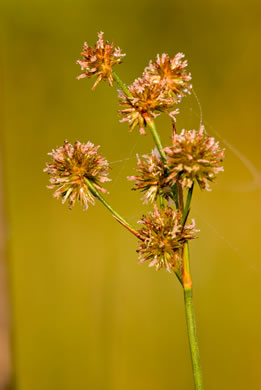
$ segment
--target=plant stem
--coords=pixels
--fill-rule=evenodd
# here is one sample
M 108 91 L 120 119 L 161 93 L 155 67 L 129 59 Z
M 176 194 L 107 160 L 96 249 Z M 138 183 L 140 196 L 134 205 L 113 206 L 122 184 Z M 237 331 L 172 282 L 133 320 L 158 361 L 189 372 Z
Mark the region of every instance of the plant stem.
M 126 83 L 125 85 L 114 71 L 112 71 L 112 75 L 114 80 L 118 85 L 123 92 L 130 98 L 132 98 L 133 97 L 131 93 L 126 85 Z
M 184 299 L 186 316 L 188 335 L 189 341 L 193 372 L 195 387 L 196 390 L 204 390 L 203 379 L 201 370 L 199 349 L 196 331 L 195 313 L 194 311 L 192 293 L 192 281 L 190 272 L 189 255 L 189 250 L 188 243 L 185 243 L 183 256 L 184 256 L 183 282 L 184 290 Z
M 139 238 L 141 238 L 140 234 L 136 231 L 136 229 L 129 224 L 122 216 L 117 213 L 103 197 L 90 181 L 86 178 L 86 183 L 88 187 L 94 196 L 101 201 L 101 202 L 121 224 L 136 236 Z
M 145 114 L 143 115 L 150 130 L 154 141 L 157 148 L 164 163 L 166 162 L 166 156 L 161 142 L 160 137 L 157 131 L 155 123 L 147 114 Z
M 183 226 L 186 221 L 190 208 L 191 201 L 193 192 L 194 182 L 193 183 L 191 187 L 192 188 L 189 188 L 188 192 L 185 206 L 182 217 L 181 223 Z
M 178 197 L 178 203 L 179 209 L 183 215 L 184 209 L 183 192 L 183 190 L 181 185 L 178 181 L 177 185 Z

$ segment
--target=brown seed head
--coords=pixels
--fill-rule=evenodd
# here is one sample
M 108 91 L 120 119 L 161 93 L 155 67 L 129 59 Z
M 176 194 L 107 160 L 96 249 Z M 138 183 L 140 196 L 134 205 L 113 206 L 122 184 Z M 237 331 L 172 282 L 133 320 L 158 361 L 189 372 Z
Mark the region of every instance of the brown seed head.
M 47 187 L 54 190 L 55 188 L 54 197 L 62 199 L 62 203 L 65 203 L 68 199 L 68 203 L 70 210 L 74 205 L 77 199 L 84 207 L 86 210 L 88 207 L 88 202 L 94 204 L 95 200 L 86 183 L 86 178 L 90 181 L 94 187 L 103 192 L 108 192 L 100 185 L 103 183 L 111 180 L 107 177 L 109 168 L 108 163 L 97 151 L 99 147 L 94 145 L 90 142 L 83 144 L 79 142 L 75 142 L 74 147 L 65 140 L 64 145 L 49 153 L 52 157 L 52 162 L 45 164 L 48 166 L 43 170 L 49 174 L 51 185 Z
M 135 180 L 135 185 L 133 190 L 140 190 L 144 195 L 143 197 L 144 203 L 152 203 L 156 200 L 159 195 L 163 196 L 164 198 L 168 198 L 171 191 L 170 187 L 166 180 L 166 176 L 165 172 L 164 165 L 157 149 L 154 149 L 150 155 L 144 155 L 142 161 L 137 154 L 138 163 L 135 169 L 139 174 L 135 176 L 129 176 L 127 180 Z
M 129 90 L 133 97 L 131 98 L 127 96 L 121 91 L 119 91 L 119 101 L 122 108 L 119 112 L 124 117 L 120 122 L 128 122 L 131 132 L 138 124 L 141 134 L 146 134 L 144 127 L 146 124 L 146 118 L 152 119 L 159 115 L 161 112 L 165 112 L 175 120 L 175 115 L 179 110 L 171 111 L 176 102 L 176 98 L 172 95 L 170 93 L 165 81 L 157 83 L 154 83 L 149 77 L 143 77 L 135 80 L 129 88 Z
M 108 42 L 103 42 L 103 32 L 98 33 L 98 34 L 98 40 L 94 48 L 90 47 L 87 43 L 84 43 L 84 47 L 81 53 L 83 60 L 78 60 L 77 63 L 81 66 L 81 70 L 85 71 L 77 78 L 79 79 L 87 77 L 91 78 L 96 76 L 97 80 L 93 86 L 93 90 L 102 79 L 107 80 L 111 86 L 113 81 L 112 70 L 113 66 L 122 62 L 121 57 L 125 56 L 125 54 L 122 54 L 120 48 L 114 48 L 113 43 L 109 44 Z
M 157 270 L 164 268 L 169 271 L 177 271 L 182 269 L 182 249 L 186 241 L 196 238 L 195 233 L 199 230 L 196 230 L 194 220 L 191 225 L 186 225 L 182 227 L 181 222 L 181 214 L 170 207 L 164 208 L 159 210 L 155 204 L 154 208 L 154 212 L 149 213 L 149 216 L 143 216 L 141 221 L 138 222 L 144 225 L 139 231 L 140 235 L 145 239 L 139 241 L 139 249 L 136 251 L 139 253 L 140 263 L 147 261 L 149 261 L 149 267 L 155 266 Z
M 219 172 L 223 171 L 223 169 L 220 165 L 224 157 L 224 149 L 220 149 L 219 142 L 216 142 L 214 138 L 206 135 L 203 126 L 199 131 L 193 130 L 186 131 L 182 130 L 181 134 L 174 134 L 172 141 L 173 145 L 164 149 L 167 156 L 167 164 L 169 175 L 168 180 L 170 185 L 174 185 L 177 181 L 184 187 L 190 188 L 195 180 L 197 181 L 201 189 L 211 190 L 209 183 L 214 181 Z
M 165 53 L 160 56 L 159 54 L 154 64 L 151 60 L 149 66 L 145 70 L 144 74 L 151 79 L 154 83 L 158 83 L 162 81 L 165 81 L 167 85 L 172 92 L 176 97 L 177 101 L 180 101 L 181 97 L 187 93 L 189 94 L 192 87 L 190 82 L 191 78 L 191 74 L 186 72 L 185 68 L 187 67 L 187 61 L 183 61 L 184 55 L 185 54 L 179 53 L 172 59 Z

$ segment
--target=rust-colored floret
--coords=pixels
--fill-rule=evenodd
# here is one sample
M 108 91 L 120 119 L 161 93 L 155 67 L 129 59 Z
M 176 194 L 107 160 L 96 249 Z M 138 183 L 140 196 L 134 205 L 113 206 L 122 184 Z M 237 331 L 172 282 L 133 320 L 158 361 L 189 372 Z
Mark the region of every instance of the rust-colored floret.
M 108 162 L 97 152 L 99 147 L 89 142 L 83 144 L 79 142 L 75 142 L 74 147 L 65 140 L 64 145 L 49 153 L 52 157 L 52 162 L 46 164 L 47 166 L 44 170 L 50 177 L 50 181 L 51 185 L 47 187 L 54 190 L 55 188 L 54 197 L 62 199 L 62 203 L 65 203 L 68 199 L 68 203 L 70 210 L 78 200 L 87 210 L 88 206 L 88 203 L 94 204 L 95 200 L 93 195 L 90 191 L 86 182 L 87 178 L 95 188 L 103 192 L 108 192 L 100 185 L 103 183 L 111 180 L 107 177 L 109 168 Z
M 183 53 L 179 53 L 175 55 L 171 60 L 168 54 L 163 53 L 161 56 L 158 54 L 155 62 L 150 61 L 149 66 L 145 70 L 144 75 L 150 78 L 154 83 L 158 83 L 164 81 L 172 93 L 176 96 L 177 102 L 187 93 L 189 94 L 192 87 L 191 82 L 191 74 L 186 71 L 187 61 L 183 61 L 184 55 Z
M 139 253 L 140 263 L 147 261 L 149 261 L 149 267 L 155 266 L 157 270 L 164 268 L 168 271 L 182 271 L 182 249 L 186 241 L 196 238 L 195 233 L 199 231 L 195 229 L 194 219 L 191 225 L 182 226 L 181 221 L 182 216 L 178 211 L 168 207 L 159 210 L 155 204 L 154 211 L 147 216 L 143 216 L 141 221 L 138 222 L 144 226 L 139 230 L 139 234 L 145 239 L 139 241 L 139 247 L 137 251 Z
M 169 94 L 169 89 L 165 81 L 155 83 L 148 77 L 144 76 L 144 77 L 136 79 L 128 89 L 132 96 L 133 97 L 129 97 L 123 92 L 119 90 L 119 99 L 122 109 L 118 111 L 124 117 L 120 122 L 128 122 L 131 132 L 137 124 L 139 127 L 141 134 L 146 134 L 144 127 L 146 126 L 146 120 L 150 120 L 156 117 L 162 112 L 166 112 L 174 120 L 178 110 L 173 111 L 173 106 L 177 103 L 175 96 Z
M 113 81 L 112 71 L 112 67 L 117 64 L 119 64 L 122 62 L 121 58 L 126 54 L 122 54 L 120 48 L 114 48 L 113 43 L 104 42 L 103 37 L 103 32 L 98 33 L 98 34 L 98 40 L 94 48 L 90 47 L 87 43 L 84 43 L 84 47 L 81 53 L 83 60 L 79 60 L 76 62 L 80 65 L 83 72 L 78 78 L 79 79 L 87 77 L 91 78 L 96 76 L 97 80 L 93 86 L 93 90 L 102 79 L 107 80 L 111 86 Z
M 214 138 L 206 135 L 203 125 L 199 131 L 193 130 L 186 131 L 182 130 L 181 134 L 174 134 L 172 138 L 172 146 L 164 148 L 167 158 L 167 164 L 169 175 L 168 180 L 171 186 L 178 182 L 183 186 L 181 187 L 191 188 L 194 181 L 197 181 L 201 189 L 211 190 L 209 182 L 213 182 L 219 172 L 223 171 L 223 167 L 220 165 L 224 157 L 224 149 L 220 149 L 219 142 L 216 142 Z
M 134 169 L 139 173 L 135 176 L 129 176 L 127 180 L 134 180 L 135 184 L 133 190 L 140 190 L 144 195 L 143 197 L 144 203 L 152 203 L 156 200 L 159 195 L 167 199 L 171 193 L 171 189 L 169 185 L 166 180 L 166 175 L 164 165 L 157 149 L 154 149 L 150 155 L 144 155 L 142 160 L 137 154 L 137 168 Z

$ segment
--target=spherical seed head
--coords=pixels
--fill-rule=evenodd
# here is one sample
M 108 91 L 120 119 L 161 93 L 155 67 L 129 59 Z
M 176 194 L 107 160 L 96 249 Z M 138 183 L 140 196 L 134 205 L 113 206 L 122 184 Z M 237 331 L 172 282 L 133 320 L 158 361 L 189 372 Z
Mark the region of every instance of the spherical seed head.
M 164 165 L 157 149 L 154 149 L 150 155 L 144 155 L 142 160 L 137 154 L 137 167 L 135 169 L 139 175 L 133 176 L 129 176 L 127 180 L 135 180 L 135 184 L 133 190 L 140 190 L 144 195 L 143 197 L 144 203 L 153 203 L 157 198 L 160 195 L 167 199 L 168 199 L 171 192 L 171 189 L 169 185 L 166 180 L 166 176 L 165 172 Z
M 199 131 L 193 130 L 182 130 L 181 135 L 175 134 L 172 138 L 172 146 L 164 149 L 167 157 L 167 164 L 169 175 L 168 182 L 172 185 L 179 181 L 183 187 L 190 188 L 195 180 L 197 181 L 201 189 L 211 190 L 209 182 L 214 182 L 218 173 L 224 170 L 220 165 L 224 158 L 224 149 L 221 149 L 218 142 L 212 137 L 207 136 L 203 126 Z
M 147 216 L 143 216 L 141 221 L 138 222 L 144 225 L 139 232 L 144 239 L 139 241 L 139 247 L 137 251 L 139 253 L 140 263 L 147 261 L 149 261 L 149 267 L 155 266 L 157 270 L 164 268 L 168 271 L 177 271 L 182 269 L 182 249 L 186 241 L 196 238 L 195 234 L 198 230 L 195 229 L 194 221 L 189 225 L 182 226 L 181 221 L 181 214 L 170 207 L 164 208 L 159 210 L 155 204 L 154 211 Z
M 85 71 L 77 78 L 79 79 L 87 77 L 91 78 L 96 76 L 97 80 L 93 86 L 93 90 L 102 79 L 107 80 L 111 86 L 113 81 L 112 70 L 113 66 L 122 62 L 121 57 L 125 56 L 125 54 L 122 54 L 120 48 L 114 48 L 113 43 L 104 42 L 103 37 L 103 32 L 98 33 L 98 34 L 98 40 L 94 48 L 90 47 L 87 43 L 84 43 L 83 51 L 81 53 L 83 60 L 78 60 L 77 63 L 81 66 L 81 70 Z
M 129 86 L 129 90 L 133 97 L 127 97 L 123 91 L 119 91 L 119 101 L 122 108 L 119 112 L 124 118 L 120 122 L 128 122 L 131 132 L 138 125 L 141 134 L 146 134 L 144 127 L 146 124 L 146 118 L 152 119 L 157 116 L 162 112 L 165 112 L 175 120 L 174 115 L 178 113 L 178 110 L 171 111 L 176 102 L 176 98 L 172 95 L 169 94 L 169 90 L 165 81 L 157 83 L 154 83 L 149 77 L 143 77 L 135 80 L 131 86 Z
M 49 153 L 52 157 L 51 163 L 47 163 L 44 171 L 48 173 L 51 185 L 47 187 L 54 190 L 55 188 L 54 197 L 62 199 L 62 204 L 67 201 L 70 209 L 74 206 L 75 202 L 79 201 L 86 210 L 88 207 L 88 203 L 94 204 L 95 199 L 90 191 L 86 182 L 87 178 L 95 188 L 103 192 L 108 192 L 100 185 L 103 183 L 110 180 L 107 176 L 110 168 L 107 161 L 97 152 L 99 147 L 89 142 L 81 144 L 80 142 L 75 142 L 74 147 L 65 140 L 64 145 Z
M 169 56 L 165 53 L 160 56 L 158 53 L 155 64 L 151 60 L 149 66 L 145 70 L 145 75 L 150 78 L 155 84 L 161 81 L 165 81 L 167 85 L 172 92 L 176 97 L 178 101 L 187 93 L 189 94 L 192 87 L 191 82 L 191 74 L 186 72 L 187 60 L 183 61 L 184 55 L 183 53 L 179 53 L 174 57 L 171 60 Z

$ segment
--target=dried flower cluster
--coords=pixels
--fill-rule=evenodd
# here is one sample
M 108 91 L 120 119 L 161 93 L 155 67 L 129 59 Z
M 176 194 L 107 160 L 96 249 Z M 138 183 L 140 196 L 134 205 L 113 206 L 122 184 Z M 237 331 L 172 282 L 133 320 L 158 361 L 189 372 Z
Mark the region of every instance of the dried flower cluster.
M 213 182 L 219 172 L 224 170 L 220 165 L 224 157 L 224 149 L 219 148 L 219 143 L 212 138 L 204 134 L 203 126 L 199 131 L 193 130 L 187 131 L 183 130 L 180 135 L 175 134 L 172 139 L 173 145 L 165 148 L 167 160 L 164 164 L 156 148 L 152 151 L 151 155 L 144 155 L 142 160 L 137 155 L 138 161 L 136 170 L 138 175 L 127 177 L 135 182 L 133 190 L 139 190 L 144 194 L 143 199 L 145 203 L 154 203 L 160 195 L 166 199 L 173 197 L 173 193 L 172 189 L 175 183 L 180 183 L 183 188 L 191 188 L 192 184 L 197 181 L 201 189 L 210 190 L 209 182 Z
M 206 135 L 203 126 L 199 131 L 193 130 L 188 131 L 184 130 L 179 134 L 175 134 L 172 138 L 172 146 L 165 148 L 165 152 L 167 156 L 167 164 L 169 173 L 168 180 L 169 184 L 173 185 L 177 182 L 181 183 L 182 187 L 191 188 L 194 181 L 197 181 L 201 189 L 211 190 L 209 183 L 214 181 L 219 172 L 223 171 L 223 169 L 220 165 L 224 157 L 224 149 L 220 149 L 219 142 L 216 142 L 214 138 Z
M 156 61 L 154 64 L 151 60 L 149 66 L 145 70 L 145 75 L 149 76 L 151 80 L 155 83 L 166 82 L 169 89 L 176 97 L 178 101 L 187 93 L 189 93 L 192 86 L 190 82 L 191 80 L 191 75 L 185 69 L 187 66 L 187 60 L 183 61 L 184 55 L 183 53 L 179 53 L 175 55 L 172 59 L 165 53 L 161 55 L 157 55 Z
M 149 267 L 155 266 L 157 270 L 164 268 L 168 271 L 178 271 L 182 264 L 182 249 L 185 242 L 192 239 L 196 238 L 195 234 L 198 230 L 195 229 L 194 221 L 189 225 L 182 226 L 181 221 L 181 214 L 177 211 L 170 207 L 167 207 L 159 210 L 155 204 L 153 212 L 149 213 L 149 216 L 144 216 L 140 222 L 143 226 L 139 231 L 140 235 L 145 238 L 139 242 L 139 249 L 136 251 L 139 253 L 140 263 L 147 261 L 149 261 Z
M 161 196 L 167 199 L 169 198 L 172 192 L 170 186 L 167 182 L 167 176 L 166 176 L 164 164 L 161 158 L 157 149 L 155 148 L 150 155 L 144 155 L 142 161 L 137 154 L 137 168 L 134 169 L 139 173 L 135 176 L 129 176 L 127 180 L 135 180 L 134 190 L 139 190 L 144 194 L 143 199 L 145 203 L 152 203 L 156 201 L 158 196 Z
M 122 54 L 120 48 L 114 48 L 113 43 L 104 42 L 103 37 L 103 31 L 98 34 L 98 40 L 96 44 L 95 48 L 89 47 L 87 43 L 84 44 L 84 48 L 81 54 L 83 56 L 83 60 L 78 60 L 77 62 L 81 67 L 84 72 L 77 78 L 79 79 L 87 77 L 91 78 L 96 76 L 97 80 L 93 86 L 93 90 L 102 79 L 107 80 L 111 86 L 113 81 L 112 71 L 112 67 L 117 64 L 121 64 L 121 57 L 125 56 L 125 54 Z
M 181 52 L 170 58 L 168 54 L 157 55 L 155 62 L 150 61 L 143 74 L 127 88 L 112 70 L 114 65 L 120 64 L 124 55 L 119 48 L 114 48 L 113 43 L 103 42 L 103 32 L 99 32 L 96 46 L 90 47 L 85 43 L 82 53 L 83 59 L 77 61 L 83 72 L 78 78 L 97 78 L 93 87 L 94 89 L 101 80 L 107 80 L 111 86 L 114 78 L 120 88 L 119 95 L 121 122 L 128 122 L 131 131 L 138 125 L 141 134 L 146 134 L 145 127 L 150 126 L 157 148 L 149 155 L 137 156 L 136 174 L 127 178 L 134 181 L 134 190 L 142 191 L 144 203 L 154 203 L 154 211 L 140 221 L 143 226 L 138 232 L 116 212 L 111 207 L 97 191 L 107 192 L 101 185 L 108 180 L 109 163 L 98 152 L 98 147 L 89 142 L 84 145 L 77 141 L 73 146 L 66 142 L 62 146 L 51 152 L 52 162 L 47 164 L 45 170 L 50 176 L 50 188 L 55 190 L 54 196 L 68 202 L 70 209 L 78 200 L 85 208 L 97 198 L 110 210 L 116 219 L 139 239 L 139 254 L 140 262 L 148 261 L 150 266 L 154 266 L 158 269 L 172 270 L 181 275 L 183 263 L 182 257 L 184 245 L 187 241 L 195 238 L 196 231 L 194 221 L 190 225 L 186 225 L 192 191 L 189 192 L 190 196 L 188 206 L 183 211 L 183 189 L 190 189 L 196 180 L 201 189 L 211 190 L 209 183 L 214 181 L 218 173 L 223 170 L 221 163 L 224 157 L 224 151 L 214 139 L 206 135 L 203 127 L 198 130 L 183 130 L 180 134 L 174 133 L 172 137 L 172 145 L 163 149 L 153 123 L 154 118 L 161 113 L 167 113 L 174 122 L 178 111 L 175 107 L 184 95 L 191 93 L 191 75 L 187 71 L 187 62 Z M 160 209 L 155 205 L 159 198 Z
M 65 140 L 64 145 L 49 153 L 52 157 L 52 162 L 47 164 L 47 166 L 44 171 L 48 173 L 51 185 L 47 187 L 54 190 L 55 188 L 54 197 L 62 199 L 62 203 L 64 203 L 68 200 L 69 209 L 73 207 L 76 200 L 80 202 L 86 210 L 88 207 L 88 203 L 94 204 L 94 197 L 87 185 L 86 178 L 90 181 L 94 187 L 103 192 L 108 192 L 100 185 L 103 183 L 110 180 L 107 176 L 110 168 L 107 161 L 97 152 L 99 147 L 94 145 L 90 142 L 83 144 L 79 142 L 75 142 L 74 147 Z
M 172 59 L 166 54 L 158 55 L 155 64 L 151 60 L 148 67 L 146 67 L 141 78 L 136 79 L 128 88 L 132 97 L 127 96 L 123 91 L 119 91 L 119 101 L 122 108 L 119 112 L 123 117 L 122 122 L 128 122 L 131 132 L 138 124 L 141 134 L 145 134 L 144 128 L 148 119 L 151 120 L 164 111 L 175 121 L 175 116 L 178 112 L 178 109 L 173 110 L 176 104 L 180 102 L 181 98 L 186 93 L 190 93 L 191 86 L 190 81 L 192 76 L 186 72 L 187 61 L 182 61 L 183 53 L 179 53 Z

